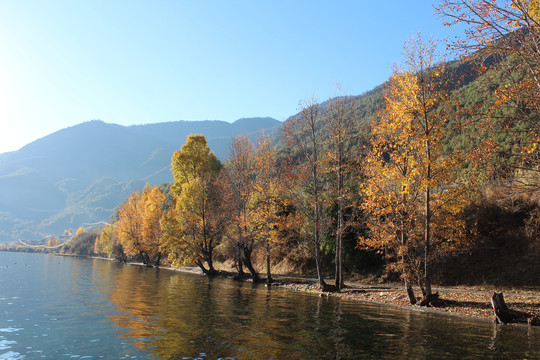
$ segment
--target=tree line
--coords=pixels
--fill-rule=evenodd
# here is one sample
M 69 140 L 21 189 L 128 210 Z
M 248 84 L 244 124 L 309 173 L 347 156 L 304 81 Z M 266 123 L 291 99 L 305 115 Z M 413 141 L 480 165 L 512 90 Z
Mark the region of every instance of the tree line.
M 450 44 L 465 59 L 477 59 L 477 76 L 490 89 L 495 79 L 483 76 L 496 66 L 500 75 L 488 109 L 464 106 L 456 92 L 456 78 L 437 52 L 437 42 L 418 35 L 404 45 L 404 63 L 397 66 L 383 90 L 383 102 L 366 131 L 360 131 L 358 121 L 352 116 L 345 96 L 334 97 L 323 105 L 313 98 L 300 103 L 299 113 L 284 123 L 279 140 L 264 135 L 255 140 L 242 135 L 233 139 L 229 158 L 222 163 L 208 147 L 204 135 L 190 135 L 181 149 L 174 153 L 171 163 L 174 182 L 160 186 L 147 186 L 141 191 L 134 192 L 119 209 L 116 221 L 103 229 L 95 244 L 95 252 L 122 260 L 137 259 L 149 266 L 158 266 L 165 261 L 173 265 L 196 265 L 207 275 L 215 274 L 216 251 L 222 259 L 230 259 L 241 277 L 247 270 L 254 281 L 261 280 L 253 261 L 256 253 L 265 254 L 266 282 L 272 283 L 272 251 L 279 248 L 294 249 L 308 244 L 320 287 L 324 290 L 340 290 L 344 284 L 344 264 L 354 251 L 376 253 L 388 271 L 399 275 L 411 303 L 418 301 L 412 287 L 417 285 L 425 298 L 430 298 L 433 274 L 442 258 L 468 250 L 475 240 L 479 229 L 469 216 L 482 186 L 503 178 L 515 188 L 538 194 L 540 85 L 538 39 L 539 8 L 536 1 L 514 0 L 505 1 L 464 0 L 442 2 L 437 11 L 448 19 L 448 25 L 464 24 L 466 40 Z M 448 145 L 448 139 L 472 126 L 481 139 L 477 149 L 470 153 Z M 514 143 L 510 156 L 497 146 L 497 138 L 477 130 L 484 127 L 511 135 Z M 330 264 L 334 266 L 334 281 L 324 280 Z M 504 174 L 498 165 L 503 154 L 506 158 Z

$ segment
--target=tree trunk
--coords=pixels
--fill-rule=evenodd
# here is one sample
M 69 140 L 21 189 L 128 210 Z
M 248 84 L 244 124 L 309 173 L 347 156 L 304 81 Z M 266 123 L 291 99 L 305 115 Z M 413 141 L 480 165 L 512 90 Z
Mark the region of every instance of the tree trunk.
M 146 252 L 142 251 L 139 252 L 139 253 L 142 260 L 144 266 L 147 267 L 152 267 L 151 263 L 150 265 L 150 260 L 148 254 Z
M 337 168 L 338 182 L 338 221 L 336 235 L 336 258 L 335 262 L 336 267 L 335 274 L 335 282 L 336 290 L 339 291 L 341 290 L 344 284 L 343 269 L 343 248 L 342 250 L 343 243 L 344 221 L 344 216 L 343 212 L 344 204 L 343 194 L 344 190 L 343 175 L 343 145 L 340 141 L 339 147 L 338 170 Z
M 425 233 L 424 256 L 424 276 L 425 294 L 424 294 L 426 298 L 432 296 L 431 281 L 431 277 L 429 264 L 430 248 L 430 240 L 431 210 L 430 185 L 431 177 L 431 151 L 429 137 L 429 125 L 427 119 L 428 119 L 426 114 L 424 114 L 426 123 L 425 125 L 426 131 L 426 158 L 427 166 L 426 179 L 428 183 L 425 193 Z
M 146 266 L 146 263 L 143 252 L 141 251 L 139 251 L 139 256 L 144 266 L 145 264 Z
M 324 280 L 322 272 L 320 254 L 320 245 L 317 236 L 317 240 L 315 243 L 315 256 L 317 272 L 318 279 L 321 290 L 326 290 L 327 286 Z
M 341 255 L 342 238 L 339 234 L 336 238 L 336 244 L 335 265 L 335 286 L 337 291 L 341 291 L 343 284 Z
M 343 240 L 343 217 L 342 182 L 342 178 L 340 173 L 339 177 L 338 192 L 338 223 L 336 237 L 336 256 L 335 263 L 336 267 L 335 274 L 335 282 L 336 290 L 339 291 L 342 289 L 344 281 L 343 276 L 343 264 L 342 260 L 343 252 L 342 248 Z
M 531 326 L 536 326 L 540 325 L 540 317 L 532 314 L 514 310 L 509 309 L 504 300 L 503 293 L 494 292 L 491 301 L 492 306 L 494 311 L 495 317 L 494 321 L 497 323 L 501 323 L 505 324 L 510 323 L 527 323 Z
M 215 275 L 216 272 L 213 266 L 213 261 L 212 256 L 209 256 L 207 260 L 206 259 L 208 266 L 208 270 L 207 275 Z
M 259 277 L 252 264 L 251 258 L 252 250 L 250 250 L 246 247 L 243 247 L 243 260 L 244 264 L 248 269 L 251 275 L 253 282 L 259 282 Z
M 242 277 L 244 274 L 243 266 L 242 251 L 243 246 L 242 246 L 240 242 L 236 247 L 237 247 L 237 252 L 236 256 L 237 268 L 239 276 Z
M 318 193 L 317 189 L 318 185 L 316 178 L 315 177 L 314 186 L 315 184 L 314 196 L 314 200 L 315 204 L 314 209 L 315 214 L 314 215 L 314 227 L 315 225 L 314 233 L 314 237 L 315 257 L 317 273 L 319 284 L 323 292 L 326 288 L 326 284 L 323 277 L 321 264 L 320 247 L 319 229 L 320 225 L 319 212 L 319 204 Z M 316 176 L 316 167 L 314 171 L 314 176 Z
M 409 300 L 412 305 L 416 304 L 417 300 L 412 287 L 406 277 L 404 279 L 404 286 L 408 296 Z
M 270 243 L 268 239 L 266 242 L 266 258 L 267 278 L 266 282 L 268 285 L 272 283 L 271 273 L 270 262 Z
M 205 250 L 202 251 L 203 259 L 207 264 L 208 268 L 207 270 L 202 264 L 201 260 L 197 260 L 197 265 L 202 269 L 204 274 L 211 276 L 211 275 L 215 275 L 216 272 L 213 266 L 213 253 L 212 248 L 210 243 Z
M 404 214 L 401 214 L 401 228 L 399 236 L 400 238 L 401 244 L 403 248 L 403 252 L 401 257 L 404 286 L 410 302 L 412 305 L 416 304 L 417 300 L 412 287 L 409 280 L 409 273 L 406 254 L 407 254 L 407 238 L 405 234 L 404 227 Z M 403 201 L 405 200 L 405 196 L 403 196 Z
M 208 270 L 206 269 L 201 261 L 202 260 L 197 260 L 196 263 L 197 267 L 198 265 L 199 267 L 203 273 L 203 274 L 208 275 Z
M 426 202 L 425 209 L 426 213 L 425 226 L 425 233 L 424 256 L 424 280 L 425 292 L 424 294 L 426 298 L 432 295 L 431 282 L 431 277 L 429 264 L 430 242 L 430 197 L 429 188 L 426 191 Z

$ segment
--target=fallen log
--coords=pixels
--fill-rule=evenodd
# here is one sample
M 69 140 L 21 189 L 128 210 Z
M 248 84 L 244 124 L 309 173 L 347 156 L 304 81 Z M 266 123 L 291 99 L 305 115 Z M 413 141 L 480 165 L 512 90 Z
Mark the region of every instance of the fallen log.
M 531 326 L 536 326 L 540 325 L 540 318 L 532 314 L 520 311 L 509 309 L 504 300 L 503 294 L 501 291 L 500 293 L 494 292 L 494 293 L 491 299 L 491 303 L 494 311 L 495 317 L 494 321 L 497 323 L 501 323 L 505 324 L 512 323 L 527 323 Z

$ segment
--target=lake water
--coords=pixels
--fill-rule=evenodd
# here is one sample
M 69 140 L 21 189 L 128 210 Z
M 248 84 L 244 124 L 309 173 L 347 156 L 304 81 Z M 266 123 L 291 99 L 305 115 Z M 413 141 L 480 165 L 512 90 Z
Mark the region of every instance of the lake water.
M 540 358 L 540 329 L 497 325 L 490 323 L 325 297 L 278 288 L 268 289 L 261 285 L 146 268 L 94 259 L 62 257 L 50 255 L 0 252 L 0 359 L 361 359 L 365 358 L 384 359 L 432 359 L 436 358 L 529 359 Z

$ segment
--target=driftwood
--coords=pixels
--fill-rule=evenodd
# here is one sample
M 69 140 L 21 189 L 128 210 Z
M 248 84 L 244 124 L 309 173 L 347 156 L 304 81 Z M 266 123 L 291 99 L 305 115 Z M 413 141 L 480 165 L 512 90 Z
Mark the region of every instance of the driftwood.
M 505 324 L 510 323 L 527 323 L 531 326 L 536 326 L 540 325 L 540 317 L 534 315 L 529 313 L 509 309 L 504 300 L 503 293 L 494 292 L 491 301 L 492 306 L 494 311 L 495 317 L 494 321 L 497 323 L 501 323 Z

